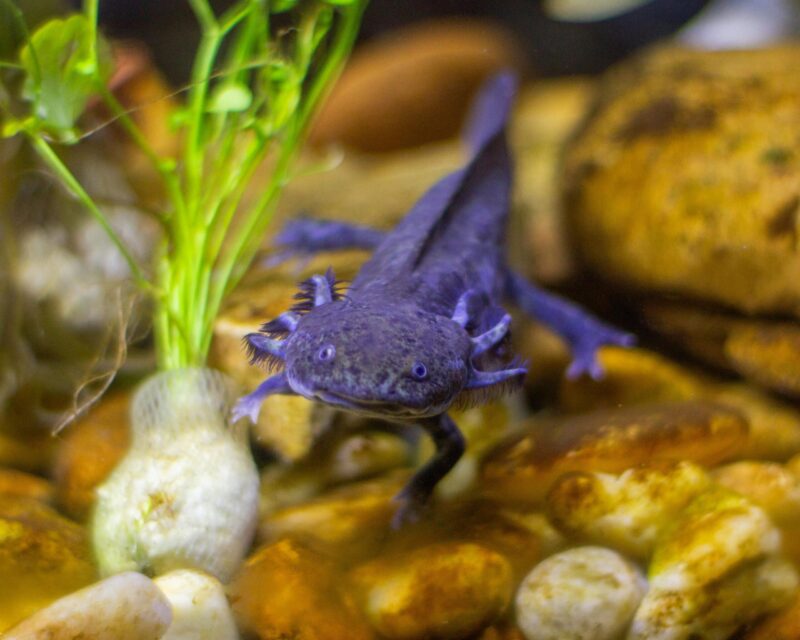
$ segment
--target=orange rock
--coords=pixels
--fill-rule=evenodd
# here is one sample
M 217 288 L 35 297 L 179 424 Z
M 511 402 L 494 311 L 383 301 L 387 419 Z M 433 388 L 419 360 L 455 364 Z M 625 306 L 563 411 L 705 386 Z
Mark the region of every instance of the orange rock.
M 486 624 L 494 621 L 504 612 L 510 602 L 513 583 L 511 567 L 505 557 L 481 545 L 470 543 L 445 542 L 414 549 L 410 552 L 377 559 L 355 569 L 351 576 L 363 608 L 374 626 L 385 637 L 398 640 L 412 640 L 418 638 L 463 638 L 479 632 Z
M 63 510 L 77 520 L 86 520 L 95 502 L 95 489 L 111 472 L 128 449 L 129 443 L 129 428 L 128 417 L 129 397 L 128 393 L 116 393 L 105 398 L 82 419 L 64 431 L 63 440 L 57 452 L 53 471 L 57 501 Z
M 549 423 L 531 421 L 523 435 L 495 450 L 483 462 L 482 475 L 485 491 L 500 500 L 529 503 L 541 501 L 555 480 L 566 472 L 579 471 L 617 473 L 646 463 L 687 460 L 703 465 L 712 466 L 734 457 L 747 442 L 748 423 L 740 413 L 725 406 L 703 401 L 690 401 L 679 403 L 644 405 L 616 410 L 605 410 L 560 419 Z
M 286 536 L 305 541 L 317 548 L 324 548 L 340 556 L 364 558 L 387 534 L 395 507 L 391 500 L 400 490 L 407 480 L 408 473 L 399 472 L 379 479 L 351 484 L 329 492 L 304 503 L 279 509 L 263 518 L 259 525 L 258 539 L 271 542 Z
M 85 532 L 80 526 L 66 519 L 38 500 L 27 497 L 0 495 L 0 632 L 57 599 L 92 582 L 96 577 Z
M 8 496 L 32 498 L 47 503 L 51 502 L 53 498 L 54 488 L 48 481 L 40 477 L 11 469 L 0 468 L 0 495 Z
M 458 131 L 474 93 L 489 75 L 506 68 L 521 68 L 522 56 L 512 36 L 500 27 L 476 21 L 447 20 L 427 22 L 397 30 L 388 36 L 367 44 L 357 50 L 321 112 L 311 132 L 311 142 L 316 145 L 339 143 L 366 151 L 385 151 L 414 146 L 452 136 Z
M 280 640 L 286 638 L 301 640 L 339 640 L 343 638 L 354 640 L 370 640 L 374 635 L 351 602 L 339 592 L 340 579 L 331 559 L 291 539 L 284 539 L 274 544 L 263 547 L 249 558 L 229 587 L 229 598 L 241 629 L 256 636 L 261 640 Z
M 800 592 L 798 592 L 792 603 L 782 610 L 769 616 L 749 630 L 742 636 L 742 640 L 797 640 L 800 636 Z
M 52 461 L 57 441 L 47 432 L 43 433 L 32 429 L 27 433 L 15 432 L 0 432 L 0 465 L 31 472 L 47 472 Z

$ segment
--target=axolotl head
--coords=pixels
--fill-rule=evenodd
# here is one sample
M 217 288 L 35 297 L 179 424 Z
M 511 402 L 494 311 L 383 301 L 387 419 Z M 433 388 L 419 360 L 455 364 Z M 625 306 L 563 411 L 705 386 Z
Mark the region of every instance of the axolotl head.
M 377 309 L 345 301 L 335 301 L 315 308 L 300 318 L 295 331 L 286 339 L 284 356 L 286 380 L 297 394 L 356 412 L 409 419 L 443 413 L 469 381 L 469 363 L 471 344 L 468 334 L 451 319 L 408 307 L 392 306 Z
M 291 311 L 264 325 L 261 332 L 245 336 L 252 362 L 268 361 L 285 369 L 250 395 L 245 411 L 253 415 L 257 402 L 273 389 L 293 393 L 362 414 L 409 420 L 441 414 L 465 391 L 502 388 L 508 381 L 520 381 L 526 372 L 522 366 L 484 372 L 475 368 L 475 359 L 498 344 L 506 334 L 510 320 L 506 314 L 490 329 L 475 337 L 468 332 L 467 292 L 457 304 L 451 317 L 428 312 L 402 301 L 386 301 L 381 305 L 359 303 L 337 295 L 332 274 L 314 277 L 301 285 L 300 303 Z

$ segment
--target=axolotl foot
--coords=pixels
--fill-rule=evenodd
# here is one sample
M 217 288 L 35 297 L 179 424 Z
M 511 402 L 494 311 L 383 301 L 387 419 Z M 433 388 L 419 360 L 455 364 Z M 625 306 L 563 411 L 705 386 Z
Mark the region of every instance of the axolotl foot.
M 417 522 L 421 519 L 428 506 L 428 494 L 424 494 L 413 491 L 412 487 L 407 486 L 392 499 L 392 503 L 397 506 L 391 521 L 392 529 L 397 530 Z
M 594 380 L 599 380 L 603 378 L 605 372 L 598 359 L 598 348 L 608 345 L 624 347 L 632 347 L 637 343 L 634 335 L 613 328 L 593 318 L 588 317 L 592 327 L 587 327 L 587 331 L 571 343 L 572 359 L 566 373 L 567 379 L 575 379 L 584 375 L 588 375 Z

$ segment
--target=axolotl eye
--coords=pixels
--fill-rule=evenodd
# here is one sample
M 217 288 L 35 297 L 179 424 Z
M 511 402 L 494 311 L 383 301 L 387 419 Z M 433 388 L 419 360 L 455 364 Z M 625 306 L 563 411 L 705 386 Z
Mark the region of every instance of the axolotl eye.
M 322 347 L 319 351 L 317 355 L 318 360 L 323 362 L 330 361 L 335 357 L 336 351 L 335 347 L 331 343 Z
M 410 370 L 412 377 L 417 380 L 423 380 L 427 378 L 428 374 L 427 368 L 424 363 L 417 361 L 412 365 Z

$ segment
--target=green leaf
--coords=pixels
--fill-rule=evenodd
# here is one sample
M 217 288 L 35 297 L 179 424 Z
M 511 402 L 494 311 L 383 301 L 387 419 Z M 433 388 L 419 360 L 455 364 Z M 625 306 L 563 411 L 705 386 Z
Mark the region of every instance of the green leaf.
M 65 142 L 74 139 L 74 126 L 90 98 L 96 93 L 98 86 L 106 82 L 112 71 L 110 48 L 99 37 L 97 42 L 92 42 L 96 31 L 84 15 L 75 15 L 65 19 L 52 19 L 35 31 L 20 53 L 20 62 L 26 74 L 23 90 L 23 98 L 32 103 L 34 116 L 39 122 L 39 126 L 55 137 Z
M 270 4 L 270 12 L 274 14 L 286 12 L 291 10 L 297 5 L 299 0 L 273 0 Z
M 344 7 L 353 5 L 357 4 L 359 0 L 322 0 L 327 4 L 334 6 L 340 7 Z
M 216 87 L 211 96 L 206 110 L 213 113 L 242 112 L 249 108 L 252 103 L 252 94 L 249 88 L 241 83 L 229 82 Z

